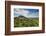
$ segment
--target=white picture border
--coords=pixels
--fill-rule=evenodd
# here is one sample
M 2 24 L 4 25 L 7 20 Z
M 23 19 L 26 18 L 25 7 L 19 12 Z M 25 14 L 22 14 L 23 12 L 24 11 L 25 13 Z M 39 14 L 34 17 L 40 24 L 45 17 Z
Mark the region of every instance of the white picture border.
M 27 31 L 31 30 L 29 31 L 34 30 L 42 30 L 42 7 L 40 6 L 28 6 L 16 5 L 11 5 L 11 31 Z M 30 8 L 35 9 L 39 9 L 39 27 L 16 27 L 15 29 L 14 24 L 14 8 L 25 8 L 32 9 Z

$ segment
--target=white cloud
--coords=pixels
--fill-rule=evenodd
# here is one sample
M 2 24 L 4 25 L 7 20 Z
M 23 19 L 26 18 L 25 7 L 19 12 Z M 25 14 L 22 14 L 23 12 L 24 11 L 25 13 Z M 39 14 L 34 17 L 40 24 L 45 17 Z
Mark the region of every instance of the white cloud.
M 29 15 L 29 11 L 27 10 L 21 9 L 17 9 L 16 8 L 15 13 L 18 14 L 22 15 L 28 18 L 33 17 L 31 18 L 35 17 L 33 18 L 39 17 L 32 14 Z
M 15 12 L 16 14 L 20 14 L 26 17 L 28 16 L 29 11 L 22 9 L 16 9 Z

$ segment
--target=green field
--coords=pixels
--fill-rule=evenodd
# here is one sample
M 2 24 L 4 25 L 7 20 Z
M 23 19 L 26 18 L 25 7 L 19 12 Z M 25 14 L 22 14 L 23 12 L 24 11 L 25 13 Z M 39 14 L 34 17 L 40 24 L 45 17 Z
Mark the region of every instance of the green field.
M 14 27 L 38 27 L 39 25 L 39 19 L 37 18 L 28 18 L 21 16 L 19 17 L 14 17 Z

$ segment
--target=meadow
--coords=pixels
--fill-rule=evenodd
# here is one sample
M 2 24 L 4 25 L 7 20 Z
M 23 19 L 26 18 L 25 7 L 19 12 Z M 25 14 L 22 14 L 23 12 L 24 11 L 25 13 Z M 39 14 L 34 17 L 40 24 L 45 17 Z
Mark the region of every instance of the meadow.
M 14 17 L 14 27 L 38 27 L 39 25 L 39 19 L 37 18 L 27 18 L 23 16 L 18 16 L 20 17 Z

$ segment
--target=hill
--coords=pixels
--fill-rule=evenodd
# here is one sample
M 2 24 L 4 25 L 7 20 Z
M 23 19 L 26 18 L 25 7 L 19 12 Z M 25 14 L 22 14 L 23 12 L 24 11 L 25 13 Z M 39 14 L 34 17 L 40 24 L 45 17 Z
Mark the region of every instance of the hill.
M 27 18 L 21 15 L 19 16 L 14 18 L 14 27 L 32 27 L 39 26 L 39 19 L 37 18 Z

